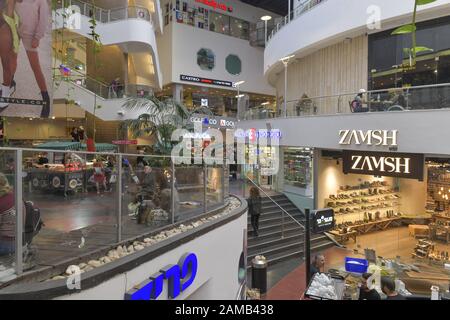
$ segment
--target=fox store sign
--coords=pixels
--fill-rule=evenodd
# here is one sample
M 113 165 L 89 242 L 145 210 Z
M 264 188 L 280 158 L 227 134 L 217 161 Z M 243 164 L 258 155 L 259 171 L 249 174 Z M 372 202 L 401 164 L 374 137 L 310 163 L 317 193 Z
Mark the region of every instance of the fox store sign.
M 173 265 L 169 265 L 161 269 L 156 273 L 149 277 L 149 279 L 134 287 L 125 294 L 125 300 L 156 300 L 162 294 L 164 282 L 167 282 L 168 288 L 168 299 L 176 299 L 180 294 L 189 288 L 193 283 L 196 277 L 198 268 L 198 261 L 196 255 L 193 253 L 187 253 L 180 258 L 178 264 Z

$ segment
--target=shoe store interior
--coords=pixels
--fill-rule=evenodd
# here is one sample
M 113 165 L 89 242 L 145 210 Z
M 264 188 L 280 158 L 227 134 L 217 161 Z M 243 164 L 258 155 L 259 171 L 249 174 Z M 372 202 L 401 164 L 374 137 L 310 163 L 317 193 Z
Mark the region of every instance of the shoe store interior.
M 435 279 L 444 282 L 448 281 L 444 268 L 445 264 L 449 264 L 450 240 L 450 212 L 449 208 L 450 182 L 450 159 L 442 158 L 426 158 L 423 181 L 403 178 L 352 174 L 343 174 L 343 160 L 338 156 L 322 156 L 319 161 L 318 176 L 318 199 L 317 203 L 319 208 L 334 208 L 336 220 L 335 229 L 330 232 L 337 241 L 351 250 L 356 254 L 360 253 L 364 254 L 365 250 L 373 250 L 378 258 L 399 260 L 405 263 L 423 263 L 430 272 L 443 273 L 442 279 Z

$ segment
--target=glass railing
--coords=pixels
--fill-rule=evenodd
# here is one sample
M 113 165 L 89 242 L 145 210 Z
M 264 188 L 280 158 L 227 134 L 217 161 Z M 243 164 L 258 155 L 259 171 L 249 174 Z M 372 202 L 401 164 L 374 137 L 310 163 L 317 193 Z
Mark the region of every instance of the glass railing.
M 107 9 L 101 8 L 85 2 L 76 0 L 62 0 L 61 3 L 60 8 L 66 8 L 71 6 L 79 8 L 80 14 L 89 17 L 95 17 L 96 20 L 103 23 L 107 23 L 121 20 L 134 19 L 141 19 L 152 22 L 151 14 L 147 8 L 139 6 L 131 6 L 120 8 L 111 9 Z
M 174 157 L 127 154 L 82 152 L 76 143 L 67 143 L 65 150 L 0 148 L 0 216 L 0 284 L 11 280 L 29 269 L 39 270 L 74 260 L 86 255 L 142 236 L 176 224 L 184 223 L 213 210 L 224 206 L 228 195 L 224 179 L 224 166 L 192 165 L 177 165 Z M 21 215 L 16 214 L 16 208 L 23 208 Z
M 450 108 L 450 83 L 445 84 L 377 90 L 360 93 L 345 93 L 337 95 L 314 97 L 305 97 L 300 99 L 288 101 L 285 106 L 282 102 L 278 107 L 278 111 L 259 109 L 249 110 L 241 120 L 249 120 L 273 118 L 313 116 L 318 115 L 331 115 L 347 113 L 368 113 L 391 112 L 403 112 L 415 110 L 445 109 Z
M 54 78 L 57 84 L 62 81 L 66 81 L 70 83 L 84 88 L 100 97 L 104 99 L 123 99 L 129 97 L 143 97 L 148 96 L 153 94 L 153 88 L 149 86 L 145 85 L 134 84 L 120 85 L 108 85 L 97 80 L 91 78 L 83 74 L 79 73 L 74 73 L 68 76 L 60 75 L 55 75 Z
M 299 5 L 291 11 L 290 16 L 288 15 L 284 17 L 277 23 L 268 37 L 268 41 L 279 31 L 285 26 L 305 13 L 316 7 L 318 5 L 327 1 L 328 0 L 307 0 L 305 1 L 304 1 Z

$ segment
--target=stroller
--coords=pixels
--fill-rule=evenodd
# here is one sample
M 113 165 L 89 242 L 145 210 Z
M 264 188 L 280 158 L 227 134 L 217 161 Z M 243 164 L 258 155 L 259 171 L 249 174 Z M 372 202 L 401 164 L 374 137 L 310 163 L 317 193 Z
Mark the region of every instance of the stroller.
M 29 201 L 24 202 L 26 212 L 25 215 L 25 220 L 23 236 L 22 240 L 23 242 L 23 256 L 24 270 L 29 270 L 35 266 L 35 250 L 31 246 L 32 241 L 35 236 L 39 233 L 44 224 L 41 218 L 41 214 L 39 209 L 34 206 L 33 202 Z

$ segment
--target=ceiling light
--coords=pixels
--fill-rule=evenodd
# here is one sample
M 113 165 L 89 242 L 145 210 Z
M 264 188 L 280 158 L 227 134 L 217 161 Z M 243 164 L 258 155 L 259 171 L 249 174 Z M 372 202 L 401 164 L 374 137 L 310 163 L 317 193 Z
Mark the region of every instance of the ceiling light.
M 268 21 L 272 19 L 272 17 L 267 15 L 263 16 L 260 18 L 262 21 Z
M 245 83 L 245 81 L 237 81 L 239 82 L 235 82 L 234 85 L 235 86 L 239 86 Z

